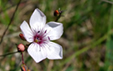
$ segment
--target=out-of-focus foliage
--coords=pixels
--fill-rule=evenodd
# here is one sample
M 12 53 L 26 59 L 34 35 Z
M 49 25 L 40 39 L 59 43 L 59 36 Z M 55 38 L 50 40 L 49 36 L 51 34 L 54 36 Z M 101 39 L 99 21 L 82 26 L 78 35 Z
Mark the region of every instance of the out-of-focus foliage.
M 56 42 L 62 45 L 64 54 L 63 55 L 63 59 L 61 60 L 50 60 L 46 59 L 39 63 L 38 64 L 34 62 L 32 58 L 29 56 L 27 52 L 24 53 L 24 57 L 26 65 L 32 70 L 35 71 L 112 71 L 113 69 L 113 34 L 112 30 L 113 26 L 113 0 L 22 0 L 17 11 L 12 23 L 6 34 L 2 44 L 0 46 L 0 55 L 10 52 L 12 52 L 16 51 L 16 47 L 15 44 L 21 43 L 25 44 L 26 42 L 21 40 L 19 37 L 20 30 L 19 26 L 25 19 L 28 23 L 30 17 L 32 13 L 35 8 L 39 8 L 47 17 L 47 22 L 56 20 L 55 19 L 53 15 L 54 10 L 59 9 L 59 8 L 64 11 L 63 12 L 62 17 L 57 21 L 63 23 L 64 27 L 64 33 L 62 37 L 58 40 L 54 42 Z M 9 22 L 19 0 L 0 0 L 0 37 L 1 37 Z M 21 55 L 18 53 L 10 55 L 4 57 L 0 57 L 0 71 L 20 71 L 21 61 Z

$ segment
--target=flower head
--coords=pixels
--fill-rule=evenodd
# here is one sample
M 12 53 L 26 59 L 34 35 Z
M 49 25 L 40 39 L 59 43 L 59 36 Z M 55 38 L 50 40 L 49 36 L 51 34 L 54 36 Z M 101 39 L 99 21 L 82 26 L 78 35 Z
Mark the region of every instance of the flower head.
M 29 54 L 37 63 L 41 61 L 46 58 L 51 59 L 62 59 L 63 55 L 62 57 L 62 46 L 60 46 L 60 45 L 50 41 L 51 40 L 55 40 L 60 38 L 63 33 L 63 27 L 62 23 L 54 22 L 49 22 L 46 24 L 45 25 L 46 21 L 46 17 L 39 9 L 35 9 L 33 13 L 30 18 L 30 28 L 26 21 L 23 22 L 20 26 L 22 32 L 26 40 L 31 43 L 28 48 L 27 50 Z
M 23 44 L 19 44 L 17 47 L 18 51 L 21 52 L 25 51 L 25 46 Z

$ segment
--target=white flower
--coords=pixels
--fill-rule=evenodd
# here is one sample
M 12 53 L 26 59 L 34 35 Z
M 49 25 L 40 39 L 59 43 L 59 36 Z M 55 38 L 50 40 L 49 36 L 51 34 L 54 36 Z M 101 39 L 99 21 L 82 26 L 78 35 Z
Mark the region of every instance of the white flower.
M 50 22 L 46 24 L 45 25 L 46 21 L 46 17 L 39 9 L 35 9 L 33 13 L 30 18 L 30 28 L 27 22 L 25 20 L 20 26 L 21 30 L 26 40 L 31 43 L 28 48 L 27 50 L 29 54 L 37 63 L 41 61 L 46 58 L 51 59 L 62 59 L 63 55 L 61 54 L 63 53 L 62 46 L 60 46 L 60 45 L 50 41 L 51 40 L 55 40 L 60 38 L 63 33 L 63 27 L 62 23 L 54 22 Z

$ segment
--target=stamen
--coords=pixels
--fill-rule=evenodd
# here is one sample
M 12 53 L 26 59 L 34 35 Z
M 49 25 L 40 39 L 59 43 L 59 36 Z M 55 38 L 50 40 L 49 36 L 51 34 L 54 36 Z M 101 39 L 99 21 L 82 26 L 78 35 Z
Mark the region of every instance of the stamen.
M 39 33 L 42 35 L 39 35 L 45 37 L 46 35 L 47 30 L 43 31 L 45 32 Z
M 37 32 L 40 33 L 40 31 Z
M 46 29 L 44 33 L 48 32 L 47 31 Z
M 50 40 L 50 37 L 47 38 Z
M 37 44 L 42 44 L 42 43 L 45 43 L 47 41 L 47 39 L 50 40 L 50 38 L 49 37 L 46 37 L 47 34 L 47 30 L 44 30 L 44 31 L 37 31 L 37 34 L 34 36 L 34 42 L 36 42 Z M 45 38 L 46 37 L 46 38 Z

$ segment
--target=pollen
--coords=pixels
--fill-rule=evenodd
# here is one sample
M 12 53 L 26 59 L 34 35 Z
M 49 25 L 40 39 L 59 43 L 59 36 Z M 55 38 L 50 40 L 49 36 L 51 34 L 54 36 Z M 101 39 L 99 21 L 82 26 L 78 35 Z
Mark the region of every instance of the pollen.
M 36 43 L 40 41 L 39 38 L 35 38 L 35 41 Z

